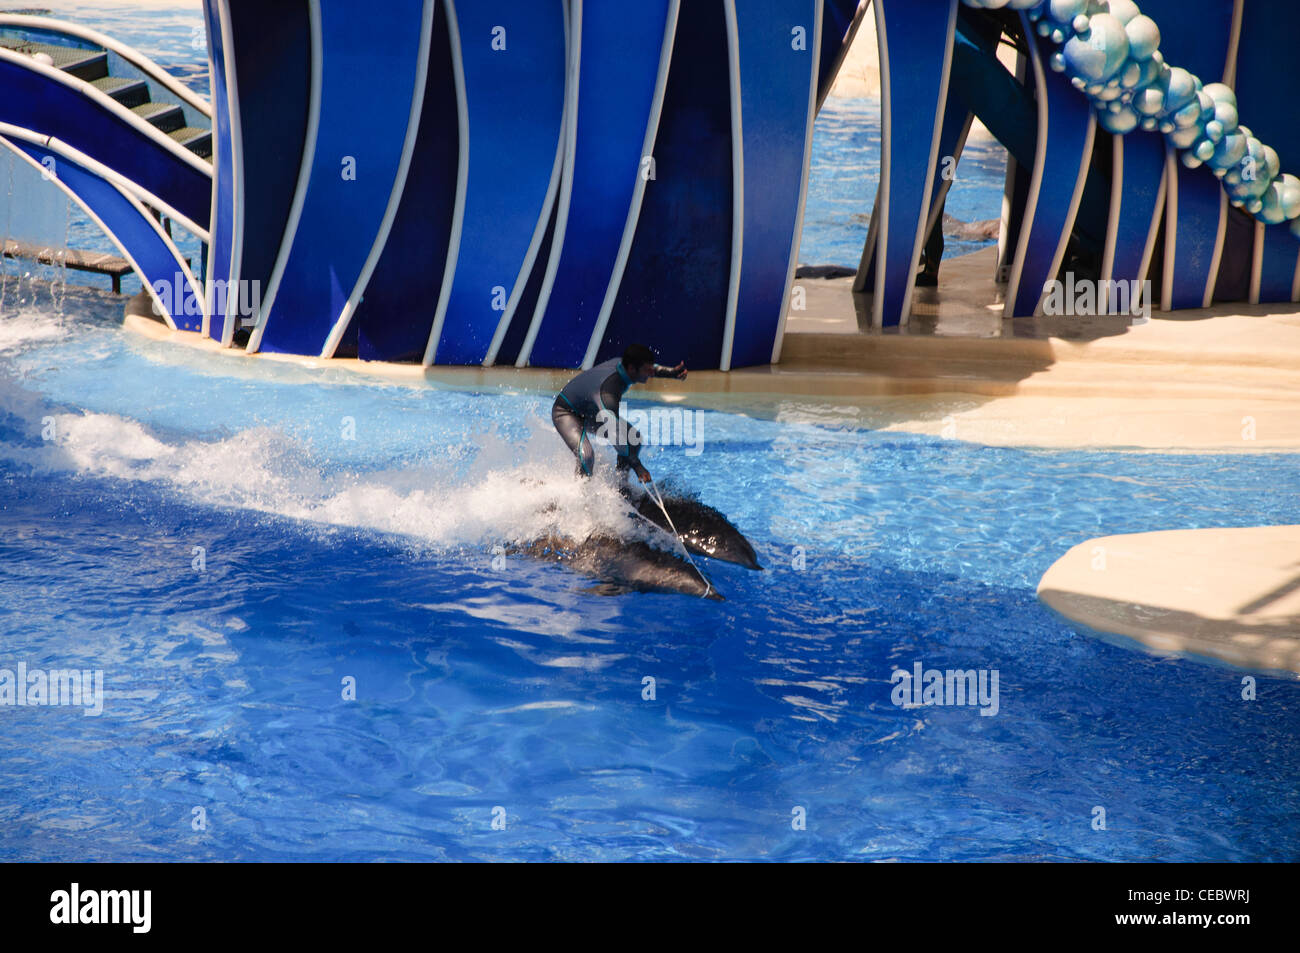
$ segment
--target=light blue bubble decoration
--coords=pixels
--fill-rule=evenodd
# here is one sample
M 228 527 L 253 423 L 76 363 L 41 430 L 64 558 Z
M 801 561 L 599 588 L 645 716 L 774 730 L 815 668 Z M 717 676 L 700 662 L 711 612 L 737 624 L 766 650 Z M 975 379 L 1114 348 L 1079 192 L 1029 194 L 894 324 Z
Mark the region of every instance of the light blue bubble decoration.
M 1277 152 L 1254 137 L 1249 128 L 1241 124 L 1234 90 L 1221 82 L 1207 85 L 1188 71 L 1166 63 L 1160 51 L 1160 27 L 1132 0 L 962 0 L 966 6 L 978 9 L 1006 9 L 1025 12 L 1037 33 L 1059 48 L 1049 59 L 1052 70 L 1068 75 L 1073 86 L 1091 98 L 1101 127 L 1122 136 L 1139 128 L 1161 132 L 1189 169 L 1206 164 L 1220 180 L 1232 204 L 1271 226 L 1290 222 L 1291 231 L 1300 239 L 1300 178 L 1281 173 Z

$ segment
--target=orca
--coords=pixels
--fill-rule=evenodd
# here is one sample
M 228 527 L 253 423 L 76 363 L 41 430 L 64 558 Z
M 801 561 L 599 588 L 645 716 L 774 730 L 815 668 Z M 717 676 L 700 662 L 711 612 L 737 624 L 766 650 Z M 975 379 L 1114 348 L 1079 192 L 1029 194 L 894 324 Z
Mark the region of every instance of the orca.
M 686 548 L 692 552 L 755 570 L 762 569 L 752 544 L 720 511 L 697 500 L 686 497 L 662 495 L 665 510 Z M 672 530 L 657 502 L 647 493 L 630 500 L 642 517 L 671 534 Z
M 679 556 L 654 547 L 641 540 L 626 540 L 607 535 L 594 534 L 581 541 L 552 534 L 528 543 L 511 547 L 511 552 L 556 562 L 599 580 L 599 585 L 593 590 L 602 594 L 615 594 L 633 591 L 683 594 L 723 601 L 723 597 L 697 569 Z

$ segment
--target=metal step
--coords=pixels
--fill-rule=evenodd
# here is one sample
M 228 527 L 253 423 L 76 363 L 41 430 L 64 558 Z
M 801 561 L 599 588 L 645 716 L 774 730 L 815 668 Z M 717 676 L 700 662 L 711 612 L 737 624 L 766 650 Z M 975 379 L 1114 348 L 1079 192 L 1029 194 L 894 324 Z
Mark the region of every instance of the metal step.
M 45 52 L 53 61 L 53 66 L 83 80 L 91 81 L 108 76 L 107 53 L 101 49 L 82 49 L 66 46 L 33 42 L 10 37 L 0 39 L 0 46 L 29 56 Z
M 91 84 L 127 108 L 133 108 L 148 103 L 150 99 L 150 95 L 147 85 L 143 80 L 109 76 L 92 81 Z
M 132 108 L 132 112 L 149 122 L 162 131 L 170 133 L 185 126 L 183 113 L 180 107 L 174 104 L 154 102 L 147 102 Z
M 184 127 L 168 132 L 169 136 L 202 158 L 212 160 L 212 137 L 211 130 L 192 127 Z

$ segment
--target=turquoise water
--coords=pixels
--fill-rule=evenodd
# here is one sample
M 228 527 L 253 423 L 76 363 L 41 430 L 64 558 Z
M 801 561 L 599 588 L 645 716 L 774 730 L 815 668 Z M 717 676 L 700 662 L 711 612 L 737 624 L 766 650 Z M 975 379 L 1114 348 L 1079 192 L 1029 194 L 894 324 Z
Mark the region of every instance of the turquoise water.
M 558 527 L 633 532 L 607 484 L 584 492 L 546 418 L 550 395 L 383 386 L 329 371 L 250 362 L 142 341 L 119 329 L 119 303 L 70 289 L 63 313 L 11 291 L 0 324 L 0 667 L 102 669 L 106 685 L 101 716 L 53 707 L 0 708 L 0 859 L 929 859 L 1295 860 L 1299 854 L 1300 684 L 1261 675 L 1257 702 L 1241 701 L 1241 672 L 1199 662 L 1157 657 L 1074 632 L 1035 600 L 1038 575 L 1067 547 L 1099 534 L 1297 521 L 1294 458 L 1016 451 L 852 428 L 850 412 L 811 402 L 782 404 L 775 418 L 704 411 L 704 451 L 648 450 L 651 471 L 726 511 L 757 545 L 766 573 L 709 563 L 724 604 L 671 595 L 598 596 L 566 568 L 512 556 L 493 569 L 493 547 Z M 970 707 L 897 708 L 891 699 L 891 672 L 926 667 L 998 670 L 1001 696 L 993 718 Z M 1091 829 L 1096 806 L 1106 808 L 1108 830 Z M 355 678 L 356 701 L 343 700 L 344 678 Z

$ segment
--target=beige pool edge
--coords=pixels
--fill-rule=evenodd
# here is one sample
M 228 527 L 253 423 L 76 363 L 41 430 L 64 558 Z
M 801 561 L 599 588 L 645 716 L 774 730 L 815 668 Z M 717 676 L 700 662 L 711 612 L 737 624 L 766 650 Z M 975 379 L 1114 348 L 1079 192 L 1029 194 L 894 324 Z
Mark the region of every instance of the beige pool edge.
M 1286 525 L 1248 528 L 1208 528 L 1101 537 L 1075 545 L 1044 574 L 1038 586 L 1038 598 L 1062 616 L 1098 632 L 1119 634 L 1158 652 L 1199 655 L 1245 669 L 1300 674 L 1300 526 Z

